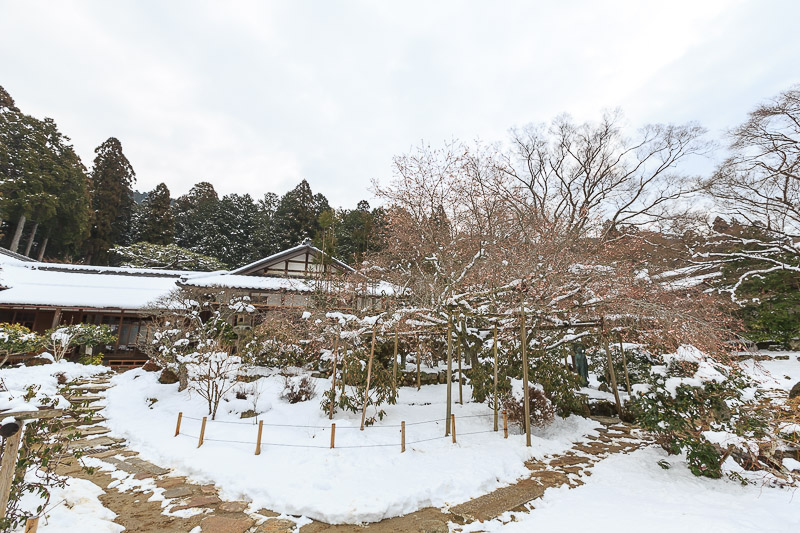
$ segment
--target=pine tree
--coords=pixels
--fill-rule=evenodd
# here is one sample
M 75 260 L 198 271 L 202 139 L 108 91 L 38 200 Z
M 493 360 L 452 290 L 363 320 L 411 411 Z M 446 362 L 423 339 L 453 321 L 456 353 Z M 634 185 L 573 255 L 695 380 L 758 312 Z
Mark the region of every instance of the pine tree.
M 141 231 L 136 240 L 162 245 L 172 244 L 175 236 L 175 225 L 171 205 L 170 192 L 165 183 L 160 183 L 156 188 L 149 192 L 143 203 L 140 223 Z
M 218 210 L 219 198 L 212 184 L 207 182 L 199 182 L 188 193 L 177 198 L 172 207 L 175 229 L 175 239 L 176 245 L 204 255 L 214 255 L 209 251 L 214 248 L 218 233 L 215 223 Z
M 253 252 L 258 258 L 268 256 L 279 251 L 275 238 L 273 228 L 276 210 L 279 202 L 279 197 L 273 193 L 266 193 L 264 197 L 257 202 L 257 213 L 255 219 L 253 233 Z
M 303 180 L 298 186 L 281 197 L 275 212 L 273 227 L 276 247 L 280 250 L 297 245 L 307 238 L 313 238 L 320 228 L 319 223 L 319 218 L 322 213 L 330 208 L 327 199 L 321 194 L 314 195 L 307 181 Z
M 122 150 L 122 145 L 118 139 L 111 137 L 95 150 L 96 156 L 91 174 L 91 192 L 93 213 L 90 236 L 86 244 L 87 260 L 95 264 L 107 263 L 109 250 L 115 244 L 128 244 L 124 238 L 129 234 L 132 210 L 134 204 L 132 186 L 135 180 L 135 172 Z

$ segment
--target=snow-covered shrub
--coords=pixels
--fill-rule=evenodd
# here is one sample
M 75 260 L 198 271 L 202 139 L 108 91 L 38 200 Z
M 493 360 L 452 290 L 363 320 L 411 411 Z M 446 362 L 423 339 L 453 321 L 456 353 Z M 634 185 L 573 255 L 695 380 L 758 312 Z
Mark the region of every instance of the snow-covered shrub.
M 45 340 L 43 337 L 30 330 L 26 327 L 18 324 L 2 323 L 0 326 L 0 358 L 0 366 L 4 365 L 10 356 L 24 354 L 38 350 L 43 347 Z
M 692 346 L 680 346 L 675 353 L 663 355 L 663 364 L 653 367 L 647 384 L 635 386 L 632 410 L 639 424 L 654 434 L 662 447 L 670 454 L 686 453 L 690 470 L 696 475 L 717 478 L 722 475 L 722 464 L 729 455 L 748 469 L 759 464 L 759 444 L 767 435 L 766 419 L 753 398 L 744 394 L 751 385 L 745 375 L 734 366 L 723 364 Z M 719 435 L 727 436 L 720 440 Z
M 625 366 L 623 363 L 623 359 L 619 343 L 614 343 L 609 346 L 612 353 L 612 360 L 618 386 L 622 390 L 625 386 L 625 367 L 627 366 L 628 376 L 631 384 L 648 382 L 651 367 L 660 363 L 650 352 L 639 345 L 631 344 L 625 344 Z M 610 388 L 610 383 L 608 379 L 608 359 L 603 349 L 589 351 L 587 355 L 589 363 L 589 368 L 597 377 L 601 383 L 606 383 Z
M 97 346 L 111 344 L 116 340 L 116 334 L 110 326 L 106 325 L 78 324 L 64 326 L 49 330 L 45 332 L 46 345 L 47 349 L 51 352 L 56 362 L 61 361 L 68 352 L 78 346 L 85 346 L 91 348 Z
M 219 405 L 223 397 L 236 386 L 238 375 L 242 365 L 241 358 L 214 345 L 202 347 L 188 354 L 178 356 L 178 360 L 184 367 L 187 375 L 189 387 L 207 401 L 209 414 L 214 421 Z
M 114 246 L 110 251 L 114 262 L 120 266 L 126 267 L 202 271 L 213 271 L 225 269 L 225 265 L 215 258 L 197 253 L 180 247 L 174 244 L 161 245 L 145 242 L 140 242 L 127 246 Z
M 554 406 L 545 395 L 543 387 L 539 384 L 529 383 L 529 410 L 531 426 L 542 427 L 547 425 L 553 421 L 555 413 Z M 508 420 L 522 428 L 525 428 L 524 390 L 523 385 L 521 380 L 512 380 L 510 393 L 503 396 L 501 402 L 502 409 L 507 412 Z
M 307 401 L 315 396 L 315 387 L 313 382 L 309 376 L 305 375 L 286 375 L 284 378 L 284 388 L 280 397 L 286 400 L 291 404 Z

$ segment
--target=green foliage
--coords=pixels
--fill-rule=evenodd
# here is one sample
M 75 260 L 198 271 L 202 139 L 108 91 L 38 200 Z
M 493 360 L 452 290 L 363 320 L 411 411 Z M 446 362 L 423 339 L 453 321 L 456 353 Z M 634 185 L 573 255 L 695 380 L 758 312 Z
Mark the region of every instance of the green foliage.
M 227 266 L 215 258 L 190 251 L 173 244 L 162 245 L 145 242 L 140 242 L 129 246 L 115 246 L 111 249 L 112 261 L 119 266 L 142 268 L 207 271 L 223 270 Z
M 742 401 L 742 391 L 750 385 L 743 374 L 735 368 L 714 364 L 715 369 L 725 377 L 722 381 L 706 381 L 699 384 L 695 378 L 686 379 L 693 374 L 692 365 L 677 364 L 656 367 L 650 377 L 646 392 L 641 392 L 632 400 L 631 409 L 640 427 L 653 433 L 662 447 L 670 454 L 686 453 L 689 468 L 695 475 L 716 478 L 720 478 L 724 450 L 714 445 L 703 435 L 704 431 L 712 430 L 729 432 L 745 438 L 757 439 L 766 435 L 766 419 L 755 403 Z
M 649 352 L 645 349 L 625 347 L 625 358 L 629 379 L 632 384 L 649 382 L 650 370 L 657 362 Z M 607 357 L 603 349 L 587 350 L 590 369 L 601 383 L 607 383 L 610 388 L 608 376 L 608 366 Z M 625 369 L 619 343 L 609 345 L 611 351 L 614 370 L 619 388 L 624 389 L 625 385 L 624 381 Z
M 141 223 L 140 233 L 137 237 L 138 240 L 158 245 L 172 245 L 175 233 L 175 226 L 171 206 L 170 192 L 165 183 L 160 183 L 154 190 L 148 193 L 146 198 L 142 204 Z
M 748 338 L 756 342 L 772 341 L 780 343 L 784 349 L 791 349 L 790 342 L 800 336 L 800 274 L 787 270 L 779 270 L 770 273 L 750 278 L 740 285 L 740 298 L 747 301 L 738 313 L 744 321 Z
M 10 356 L 23 354 L 35 351 L 40 349 L 44 346 L 45 338 L 30 330 L 26 327 L 18 324 L 0 323 L 0 356 L 2 356 L 2 360 L 0 360 L 0 367 L 4 364 Z
M 330 208 L 327 199 L 321 194 L 314 195 L 307 180 L 302 180 L 300 184 L 282 196 L 276 208 L 273 221 L 274 243 L 276 251 L 298 245 L 304 240 L 313 238 L 320 229 L 319 222 L 320 215 Z
M 332 402 L 334 403 L 334 411 L 341 410 L 357 413 L 361 412 L 364 406 L 369 354 L 358 349 L 347 353 L 341 361 L 341 371 L 337 380 L 337 386 L 335 390 L 329 389 L 322 395 L 322 401 L 320 406 L 323 412 L 328 413 Z M 394 386 L 391 366 L 385 365 L 377 355 L 373 361 L 369 392 L 367 399 L 367 410 L 372 409 L 372 413 L 366 417 L 365 425 L 371 425 L 385 416 L 385 411 L 379 407 L 385 404 L 395 405 L 397 398 L 397 392 Z

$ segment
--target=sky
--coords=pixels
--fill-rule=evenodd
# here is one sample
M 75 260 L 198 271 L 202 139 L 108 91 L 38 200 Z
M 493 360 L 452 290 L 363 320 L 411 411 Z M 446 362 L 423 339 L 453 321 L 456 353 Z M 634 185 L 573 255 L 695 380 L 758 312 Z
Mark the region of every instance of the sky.
M 26 113 L 54 118 L 89 168 L 94 157 L 93 149 L 110 136 L 118 137 L 137 174 L 136 189 L 146 191 L 165 181 L 174 197 L 187 192 L 196 181 L 211 181 L 219 193 L 283 194 L 305 178 L 335 206 L 353 208 L 360 199 L 372 199 L 371 181 L 391 179 L 393 158 L 424 142 L 439 146 L 449 140 L 503 142 L 510 128 L 548 121 L 566 111 L 579 120 L 597 120 L 605 109 L 622 108 L 629 129 L 652 123 L 697 121 L 709 129 L 710 138 L 724 140 L 725 131 L 743 121 L 753 106 L 800 81 L 800 2 L 792 0 L 552 1 L 249 1 L 80 1 L 0 0 L 0 82 Z

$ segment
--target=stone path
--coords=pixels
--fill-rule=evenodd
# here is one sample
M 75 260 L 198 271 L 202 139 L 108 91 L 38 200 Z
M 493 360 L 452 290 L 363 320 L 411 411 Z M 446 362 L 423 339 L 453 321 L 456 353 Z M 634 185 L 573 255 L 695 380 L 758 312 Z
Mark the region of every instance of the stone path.
M 88 474 L 73 462 L 60 473 L 90 480 L 106 492 L 99 500 L 117 515 L 116 522 L 125 527 L 127 532 L 206 533 L 287 533 L 296 530 L 297 523 L 265 509 L 254 512 L 248 510 L 249 502 L 220 500 L 215 486 L 191 483 L 182 477 L 169 476 L 170 470 L 143 460 L 120 439 L 110 437 L 102 416 L 94 414 L 91 418 L 68 420 L 74 427 L 80 429 L 83 437 L 72 445 L 83 449 L 87 457 L 101 460 L 117 473 L 99 469 Z M 590 474 L 592 465 L 613 453 L 629 453 L 647 442 L 631 434 L 631 427 L 613 419 L 598 419 L 603 425 L 597 437 L 589 437 L 588 442 L 577 444 L 565 454 L 526 463 L 531 475 L 514 484 L 448 509 L 424 508 L 408 515 L 365 525 L 331 525 L 315 521 L 300 528 L 300 533 L 398 532 L 447 533 L 449 523 L 464 524 L 495 519 L 509 511 L 528 512 L 548 488 L 567 485 L 572 488 L 582 484 L 581 476 Z M 111 374 L 104 374 L 71 386 L 70 402 L 77 406 L 89 407 L 91 411 L 100 411 Z

